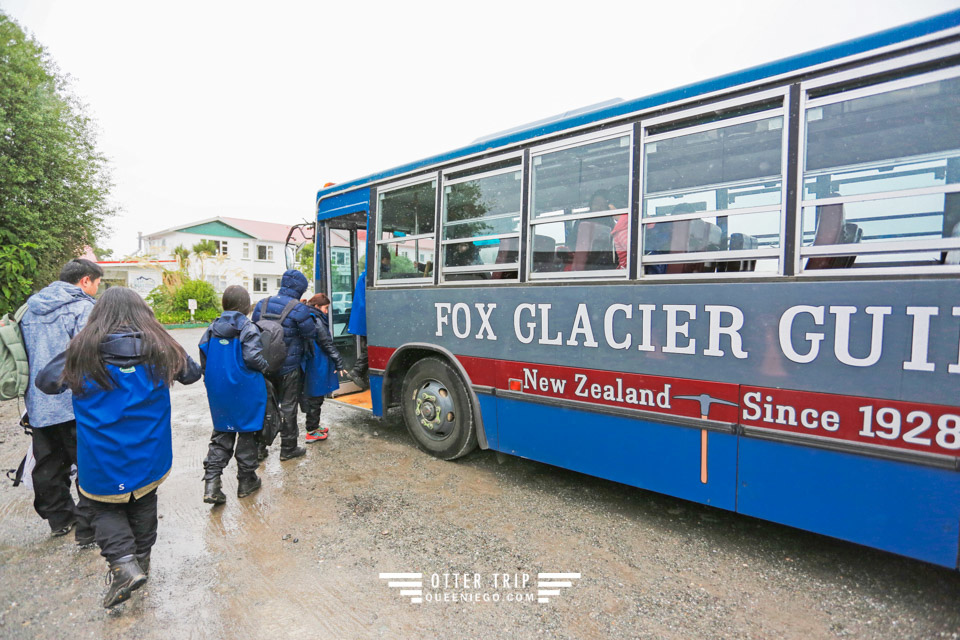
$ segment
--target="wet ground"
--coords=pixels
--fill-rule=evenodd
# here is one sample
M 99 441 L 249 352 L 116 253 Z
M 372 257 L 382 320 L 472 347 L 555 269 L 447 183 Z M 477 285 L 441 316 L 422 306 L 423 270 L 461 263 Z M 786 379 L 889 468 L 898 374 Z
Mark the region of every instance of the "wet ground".
M 273 450 L 261 471 L 263 489 L 238 501 L 232 464 L 224 480 L 229 502 L 220 508 L 203 504 L 201 474 L 211 426 L 203 384 L 174 387 L 174 468 L 159 492 L 160 527 L 148 584 L 112 612 L 100 608 L 106 566 L 95 549 L 78 549 L 71 537 L 54 539 L 33 511 L 30 492 L 3 482 L 0 488 L 0 638 L 409 638 L 413 637 L 708 638 L 960 638 L 960 573 L 524 460 L 479 451 L 456 463 L 440 462 L 415 449 L 397 413 L 381 422 L 360 409 L 327 403 L 322 416 L 331 438 L 309 446 L 307 457 L 281 463 Z M 28 442 L 16 426 L 17 403 L 0 403 L 0 469 L 15 468 Z M 581 573 L 545 603 L 536 602 L 537 573 Z M 423 603 L 415 604 L 380 573 L 421 573 Z M 201 330 L 176 330 L 173 334 L 195 354 Z

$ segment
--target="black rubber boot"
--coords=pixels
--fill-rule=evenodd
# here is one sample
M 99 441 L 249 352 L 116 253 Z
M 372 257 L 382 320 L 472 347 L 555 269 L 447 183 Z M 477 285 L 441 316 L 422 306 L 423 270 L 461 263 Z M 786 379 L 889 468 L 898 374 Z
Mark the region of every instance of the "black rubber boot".
M 145 575 L 149 578 L 149 573 L 151 557 L 151 550 L 144 553 L 140 553 L 136 554 L 136 559 L 138 564 Z
M 136 554 L 137 563 L 138 563 L 141 569 L 146 576 L 149 577 L 149 573 L 151 553 L 152 552 L 148 551 L 144 553 L 140 553 Z
M 286 453 L 281 450 L 280 457 L 279 455 L 281 461 L 284 461 L 300 457 L 306 454 L 306 449 L 303 447 L 295 447 L 294 449 Z
M 258 448 L 257 457 L 257 461 L 261 461 L 265 460 L 268 456 L 268 450 L 266 446 L 260 445 Z
M 103 601 L 103 607 L 110 608 L 128 600 L 133 592 L 145 583 L 147 578 L 138 563 L 135 556 L 131 554 L 120 558 L 110 564 L 107 576 L 109 587 Z
M 243 498 L 257 491 L 261 486 L 261 481 L 259 477 L 254 474 L 254 475 L 242 478 L 238 478 L 238 487 L 237 492 L 238 498 Z
M 226 497 L 221 488 L 221 477 L 218 476 L 211 479 L 207 479 L 205 482 L 203 502 L 210 504 L 222 504 L 226 502 Z

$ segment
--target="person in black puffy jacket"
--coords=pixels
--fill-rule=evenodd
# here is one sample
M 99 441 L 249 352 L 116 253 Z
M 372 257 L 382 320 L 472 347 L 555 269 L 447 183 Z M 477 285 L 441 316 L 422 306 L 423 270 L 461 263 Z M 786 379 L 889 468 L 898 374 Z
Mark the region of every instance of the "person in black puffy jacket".
M 262 460 L 267 454 L 267 447 L 271 445 L 278 430 L 281 437 L 280 461 L 304 456 L 306 448 L 298 446 L 299 435 L 297 421 L 297 409 L 302 387 L 301 361 L 306 351 L 311 349 L 317 331 L 314 319 L 308 307 L 298 303 L 283 321 L 284 338 L 287 354 L 280 369 L 266 376 L 272 396 L 268 401 L 264 426 L 259 447 L 258 458 Z M 290 269 L 283 274 L 278 295 L 258 301 L 252 315 L 252 322 L 258 322 L 264 313 L 281 315 L 286 305 L 292 300 L 298 302 L 309 286 L 306 277 L 298 271 Z

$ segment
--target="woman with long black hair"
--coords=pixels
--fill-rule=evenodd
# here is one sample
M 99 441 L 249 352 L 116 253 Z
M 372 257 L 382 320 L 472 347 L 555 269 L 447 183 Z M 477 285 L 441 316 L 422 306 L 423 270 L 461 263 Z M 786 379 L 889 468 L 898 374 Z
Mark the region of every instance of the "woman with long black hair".
M 172 464 L 171 410 L 169 388 L 175 380 L 187 385 L 200 379 L 200 367 L 156 320 L 152 311 L 134 290 L 116 286 L 106 291 L 95 306 L 84 329 L 73 338 L 67 348 L 40 372 L 35 386 L 51 395 L 71 389 L 77 424 L 77 446 L 78 482 L 81 504 L 91 510 L 96 541 L 109 564 L 108 579 L 110 586 L 102 604 L 108 608 L 128 599 L 147 579 L 151 550 L 157 535 L 157 488 L 169 474 Z

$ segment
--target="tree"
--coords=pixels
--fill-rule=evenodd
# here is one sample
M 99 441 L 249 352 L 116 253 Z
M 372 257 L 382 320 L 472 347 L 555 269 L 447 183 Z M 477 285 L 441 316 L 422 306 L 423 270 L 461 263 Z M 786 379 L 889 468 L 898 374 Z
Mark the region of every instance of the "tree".
M 179 259 L 179 270 L 186 274 L 189 262 L 190 251 L 181 244 L 180 244 L 172 250 L 173 255 Z
M 192 250 L 197 257 L 199 264 L 199 278 L 202 280 L 205 276 L 205 259 L 217 255 L 217 246 L 214 241 L 207 239 L 208 240 L 203 240 L 193 245 Z
M 313 279 L 314 269 L 314 258 L 315 246 L 313 242 L 306 242 L 299 250 L 297 256 L 297 268 L 311 280 Z
M 0 10 L 0 253 L 4 260 L 17 260 L 18 278 L 14 287 L 0 288 L 0 313 L 16 309 L 28 295 L 56 278 L 63 264 L 82 253 L 85 246 L 96 246 L 106 231 L 104 223 L 116 212 L 108 202 L 111 185 L 106 159 L 97 149 L 93 123 L 85 112 L 85 106 L 70 92 L 66 77 L 62 76 L 43 48 Z

